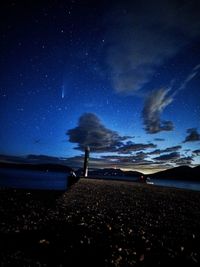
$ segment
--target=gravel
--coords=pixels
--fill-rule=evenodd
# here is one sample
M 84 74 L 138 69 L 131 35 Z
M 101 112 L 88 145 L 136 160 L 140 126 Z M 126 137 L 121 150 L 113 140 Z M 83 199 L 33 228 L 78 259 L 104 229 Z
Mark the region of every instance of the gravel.
M 168 188 L 132 182 L 97 180 L 82 178 L 65 192 L 59 191 L 50 191 L 11 189 L 0 189 L 0 258 L 1 266 L 103 266 L 167 266 L 174 265 L 195 266 L 199 265 L 200 259 L 200 192 L 180 189 Z

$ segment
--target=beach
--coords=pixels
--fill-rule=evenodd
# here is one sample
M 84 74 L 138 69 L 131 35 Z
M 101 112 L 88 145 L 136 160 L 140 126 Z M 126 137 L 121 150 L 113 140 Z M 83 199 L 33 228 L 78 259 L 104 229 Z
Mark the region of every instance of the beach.
M 106 266 L 171 266 L 169 264 L 189 266 L 197 266 L 200 261 L 200 192 L 188 190 L 162 187 L 134 182 L 116 181 L 109 181 L 98 179 L 89 179 L 81 178 L 78 182 L 72 185 L 66 192 L 49 190 L 0 189 L 0 258 L 1 266 Z

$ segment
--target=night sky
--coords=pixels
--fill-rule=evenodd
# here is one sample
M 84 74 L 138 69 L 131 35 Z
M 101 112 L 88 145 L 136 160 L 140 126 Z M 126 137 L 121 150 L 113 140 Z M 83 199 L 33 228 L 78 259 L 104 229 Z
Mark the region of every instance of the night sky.
M 153 1 L 102 1 L 30 1 L 2 1 L 0 8 L 1 25 L 0 36 L 0 160 L 63 162 L 74 168 L 82 166 L 84 148 L 89 144 L 91 151 L 90 167 L 112 167 L 136 170 L 146 173 L 183 165 L 195 166 L 200 165 L 200 1 L 187 0 Z

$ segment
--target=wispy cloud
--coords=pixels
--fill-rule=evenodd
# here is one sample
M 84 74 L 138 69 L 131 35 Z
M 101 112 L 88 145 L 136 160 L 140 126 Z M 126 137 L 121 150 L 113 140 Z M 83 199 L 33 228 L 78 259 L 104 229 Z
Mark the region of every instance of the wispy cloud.
M 146 99 L 142 113 L 145 129 L 147 133 L 153 134 L 157 133 L 161 131 L 169 131 L 173 130 L 173 123 L 170 121 L 165 121 L 161 120 L 161 115 L 164 110 L 173 100 L 173 99 L 169 94 L 170 89 L 166 89 L 162 88 L 161 89 L 153 91 Z
M 200 25 L 199 14 L 196 1 L 192 0 L 187 2 L 179 2 L 172 0 L 159 1 L 155 0 L 150 1 L 147 5 L 145 0 L 137 1 L 129 1 L 123 0 L 120 4 L 118 0 L 115 6 L 112 5 L 112 12 L 110 9 L 106 21 L 108 28 L 108 37 L 109 43 L 108 56 L 107 60 L 114 89 L 118 92 L 127 93 L 135 93 L 143 87 L 151 78 L 155 71 L 156 67 L 160 66 L 168 59 L 174 56 L 177 52 L 194 38 L 200 35 Z M 186 82 L 193 78 L 191 75 Z
M 173 102 L 175 97 L 180 91 L 184 90 L 190 81 L 196 77 L 199 72 L 200 68 L 200 64 L 197 64 L 192 70 L 184 80 L 177 90 L 175 90 L 173 94 L 172 92 L 172 86 L 167 89 L 163 88 L 156 90 L 152 91 L 146 98 L 144 105 L 142 114 L 146 132 L 152 134 L 157 133 L 163 131 L 169 131 L 173 130 L 173 123 L 170 121 L 163 121 L 161 120 L 161 116 L 166 107 Z
M 189 74 L 184 80 L 178 89 L 174 92 L 173 96 L 174 96 L 180 91 L 186 88 L 187 84 L 193 79 L 196 77 L 199 72 L 200 68 L 200 64 L 199 64 L 195 66 Z
M 105 22 L 108 29 L 107 36 L 107 62 L 111 80 L 114 90 L 119 93 L 144 96 L 145 92 L 145 85 L 150 82 L 156 70 L 176 54 L 196 37 L 200 36 L 199 4 L 194 0 L 186 1 L 162 0 L 164 1 L 152 0 L 147 4 L 145 0 L 137 1 L 129 1 L 123 0 L 111 4 L 112 9 L 106 17 Z M 196 77 L 200 69 L 200 64 L 197 64 L 182 82 L 176 90 L 170 91 L 167 87 L 155 90 L 147 96 L 142 113 L 143 120 L 146 132 L 150 134 L 154 134 L 163 131 L 172 131 L 174 127 L 173 122 L 168 120 L 162 120 L 161 116 L 165 110 L 174 100 L 175 96 L 187 86 L 190 81 Z M 174 89 L 173 84 L 169 87 Z

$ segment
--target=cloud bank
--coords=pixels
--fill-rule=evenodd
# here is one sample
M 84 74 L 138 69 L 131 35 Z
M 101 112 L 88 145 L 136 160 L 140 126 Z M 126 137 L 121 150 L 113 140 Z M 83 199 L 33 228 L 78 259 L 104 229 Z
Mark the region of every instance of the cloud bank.
M 176 160 L 180 158 L 180 153 L 176 152 L 171 152 L 173 153 L 165 154 L 164 154 L 158 157 L 155 157 L 154 159 L 163 161 L 167 161 Z
M 158 146 L 150 142 L 146 144 L 142 143 L 134 143 L 131 141 L 126 141 L 132 137 L 128 136 L 120 136 L 117 132 L 112 130 L 105 127 L 101 121 L 95 114 L 91 113 L 84 113 L 79 119 L 78 126 L 73 129 L 68 130 L 67 134 L 69 137 L 69 141 L 78 145 L 78 146 L 74 148 L 79 150 L 84 151 L 86 146 L 89 146 L 92 152 L 100 153 L 105 152 L 114 152 L 120 154 L 130 154 L 133 152 L 149 149 L 155 148 Z
M 149 155 L 154 155 L 164 153 L 174 152 L 181 149 L 183 147 L 179 146 L 172 146 L 174 147 L 169 147 L 165 149 L 157 149 L 155 150 L 150 152 Z
M 193 153 L 194 155 L 199 156 L 200 156 L 200 149 L 196 149 L 198 150 L 194 150 Z
M 117 152 L 123 154 L 130 154 L 131 152 L 143 150 L 149 149 L 157 147 L 156 145 L 152 143 L 144 144 L 140 143 L 136 143 L 128 142 L 129 143 L 125 144 L 122 146 L 118 148 Z
M 186 137 L 184 141 L 184 143 L 187 142 L 191 142 L 200 141 L 200 135 L 197 130 L 196 128 L 191 128 L 187 130 L 188 135 Z
M 95 114 L 91 113 L 86 113 L 81 116 L 79 120 L 78 125 L 76 128 L 68 130 L 67 134 L 69 137 L 69 141 L 73 143 L 77 143 L 79 145 L 75 148 L 82 151 L 84 151 L 86 146 L 90 147 L 91 151 L 99 153 L 100 152 L 111 152 L 116 151 L 119 147 L 123 145 L 123 141 L 127 139 L 129 139 L 129 137 L 125 136 L 121 136 L 115 131 L 113 131 L 105 127 L 100 120 Z

